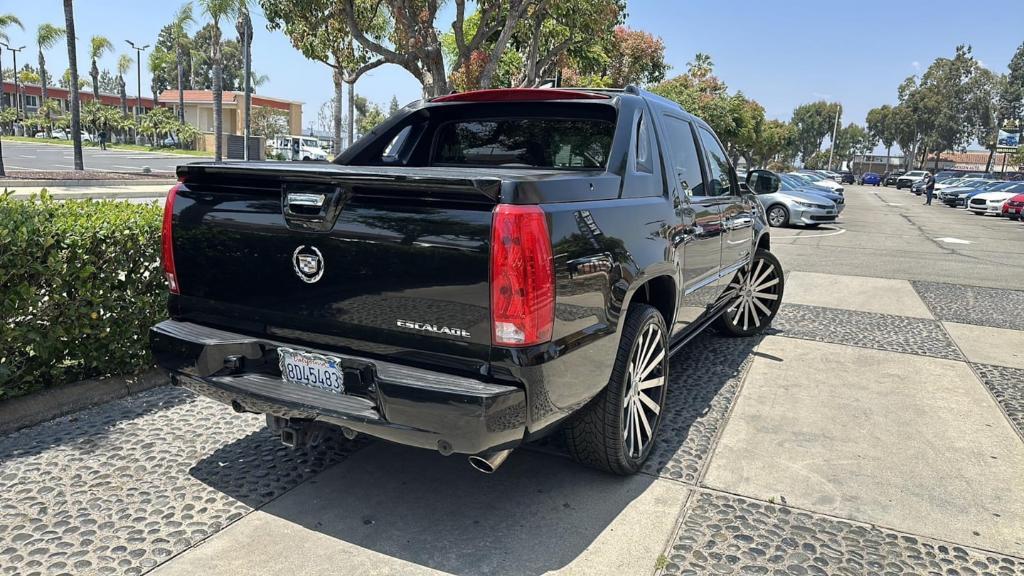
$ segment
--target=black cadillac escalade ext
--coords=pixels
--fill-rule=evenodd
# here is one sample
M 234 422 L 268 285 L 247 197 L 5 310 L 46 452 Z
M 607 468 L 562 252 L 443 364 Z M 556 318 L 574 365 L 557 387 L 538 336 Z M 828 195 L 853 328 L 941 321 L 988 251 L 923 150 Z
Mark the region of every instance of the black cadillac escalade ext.
M 719 140 L 707 125 L 672 102 L 634 88 L 622 90 L 504 89 L 455 94 L 410 104 L 329 163 L 195 163 L 178 168 L 179 183 L 168 193 L 163 228 L 163 266 L 170 290 L 169 319 L 151 328 L 151 350 L 175 383 L 231 405 L 236 411 L 262 413 L 287 445 L 314 443 L 332 426 L 351 438 L 360 433 L 412 446 L 466 455 L 477 469 L 492 473 L 515 446 L 563 430 L 568 451 L 582 463 L 619 474 L 635 473 L 652 448 L 665 402 L 671 353 L 711 323 L 729 335 L 749 336 L 766 329 L 780 306 L 785 277 L 770 249 L 763 209 L 738 180 Z

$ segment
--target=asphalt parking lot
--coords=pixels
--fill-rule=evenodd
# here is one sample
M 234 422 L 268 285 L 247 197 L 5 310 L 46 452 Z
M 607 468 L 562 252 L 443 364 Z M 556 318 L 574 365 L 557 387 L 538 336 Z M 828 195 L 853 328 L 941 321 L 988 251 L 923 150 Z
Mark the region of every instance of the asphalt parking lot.
M 144 166 L 155 172 L 173 173 L 179 164 L 213 159 L 165 153 L 109 149 L 105 151 L 92 147 L 83 147 L 83 160 L 87 171 L 116 172 L 140 172 Z M 74 168 L 72 146 L 56 144 L 4 141 L 4 163 L 6 168 L 12 170 L 70 170 Z
M 902 190 L 850 186 L 846 192 L 848 207 L 835 227 L 773 230 L 773 248 L 788 271 L 784 304 L 767 336 L 735 340 L 704 333 L 674 357 L 663 426 L 644 472 L 625 480 L 578 467 L 562 455 L 557 443 L 516 451 L 495 475 L 479 475 L 463 460 L 370 440 L 292 452 L 266 431 L 260 416 L 235 414 L 223 406 L 169 385 L 0 438 L 0 574 L 396 574 L 1017 574 L 1024 575 L 1024 291 L 1024 224 L 933 206 Z

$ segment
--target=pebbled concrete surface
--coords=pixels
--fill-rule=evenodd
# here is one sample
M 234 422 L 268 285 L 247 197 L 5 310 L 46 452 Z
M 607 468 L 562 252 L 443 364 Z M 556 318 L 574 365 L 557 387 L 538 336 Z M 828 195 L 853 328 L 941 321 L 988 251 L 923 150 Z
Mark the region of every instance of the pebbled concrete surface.
M 966 363 L 768 336 L 759 347 L 737 404 L 720 440 L 705 479 L 706 486 L 763 500 L 786 498 L 790 505 L 1024 557 L 1024 445 Z
M 807 512 L 774 503 L 768 503 L 724 494 L 700 493 L 693 496 L 685 511 L 681 526 L 668 554 L 662 574 L 695 576 L 707 574 L 852 576 L 913 574 L 918 575 L 1024 575 L 1024 561 L 1007 556 Z

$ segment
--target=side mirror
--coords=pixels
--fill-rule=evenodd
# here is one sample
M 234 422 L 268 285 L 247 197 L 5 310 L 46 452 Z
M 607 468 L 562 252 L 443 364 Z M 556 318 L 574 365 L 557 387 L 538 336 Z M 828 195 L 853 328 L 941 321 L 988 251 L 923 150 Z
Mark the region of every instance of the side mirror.
M 740 183 L 739 184 L 739 188 L 741 192 L 747 194 L 752 193 L 752 191 L 749 186 L 746 182 L 742 182 Z
M 748 173 L 747 178 L 747 186 L 752 189 L 755 194 L 771 194 L 777 192 L 781 186 L 781 179 L 775 173 L 765 170 L 759 170 Z

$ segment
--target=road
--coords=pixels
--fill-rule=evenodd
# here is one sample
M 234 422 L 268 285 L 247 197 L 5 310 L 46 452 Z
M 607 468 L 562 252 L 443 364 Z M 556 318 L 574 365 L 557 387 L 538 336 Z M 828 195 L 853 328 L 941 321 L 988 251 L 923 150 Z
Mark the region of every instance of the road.
M 848 204 L 838 225 L 815 230 L 781 229 L 773 231 L 773 247 L 786 261 L 789 270 L 941 282 L 1013 289 L 1024 289 L 1024 224 L 999 217 L 978 216 L 965 210 L 947 207 L 936 200 L 932 206 L 924 206 L 922 198 L 896 188 L 850 186 L 846 192 Z
M 642 473 L 624 479 L 578 467 L 561 454 L 558 442 L 517 449 L 494 475 L 473 472 L 463 458 L 371 440 L 323 444 L 307 450 L 290 450 L 265 428 L 262 415 L 235 414 L 230 407 L 168 385 L 0 437 L 0 570 L 6 573 L 147 573 L 157 576 L 299 574 L 610 574 L 1024 574 L 1024 294 L 1019 255 L 1024 254 L 1024 224 L 930 206 L 906 192 L 852 186 L 847 193 L 848 207 L 837 225 L 817 229 L 773 228 L 773 248 L 787 272 L 782 307 L 765 336 L 728 339 L 710 332 L 696 336 L 673 359 L 659 434 Z
M 152 171 L 173 173 L 176 167 L 180 164 L 198 161 L 210 161 L 213 157 L 207 158 L 155 152 L 146 152 L 110 149 L 105 151 L 86 146 L 83 150 L 83 159 L 86 169 L 90 171 L 123 172 L 139 172 L 145 167 L 149 167 Z M 8 170 L 73 170 L 73 150 L 71 146 L 55 144 L 3 141 L 4 165 Z

